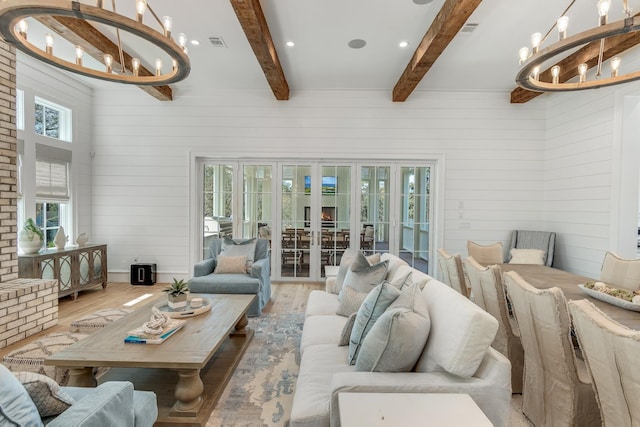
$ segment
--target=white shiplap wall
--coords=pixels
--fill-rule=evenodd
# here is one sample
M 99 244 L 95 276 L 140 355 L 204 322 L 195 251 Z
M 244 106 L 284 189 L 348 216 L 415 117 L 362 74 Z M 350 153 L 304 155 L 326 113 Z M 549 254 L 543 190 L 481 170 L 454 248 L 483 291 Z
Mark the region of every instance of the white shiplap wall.
M 224 158 L 410 159 L 425 160 L 437 157 L 444 159 L 443 230 L 444 240 L 436 243 L 451 251 L 466 254 L 466 239 L 487 243 L 507 239 L 513 228 L 541 228 L 544 224 L 544 182 L 545 102 L 534 101 L 524 105 L 510 105 L 507 93 L 414 93 L 406 103 L 391 103 L 389 92 L 346 91 L 328 92 L 295 92 L 288 102 L 275 101 L 270 92 L 176 92 L 176 101 L 160 103 L 137 89 L 115 85 L 107 90 L 95 89 L 94 117 L 93 202 L 93 233 L 97 239 L 109 244 L 109 267 L 112 273 L 127 272 L 132 261 L 157 262 L 162 279 L 191 275 L 189 254 L 193 239 L 189 237 L 190 152 Z
M 628 157 L 630 147 L 637 154 L 638 139 L 623 142 L 622 119 L 625 114 L 625 98 L 638 89 L 637 84 L 618 87 L 570 93 L 563 93 L 548 97 L 547 130 L 545 157 L 545 206 L 547 229 L 558 232 L 555 266 L 593 278 L 599 277 L 605 251 L 610 250 L 626 256 L 634 256 L 633 251 L 622 252 L 622 246 L 618 244 L 620 237 L 619 217 L 635 218 L 638 193 L 638 161 Z M 626 171 L 633 168 L 633 176 L 620 176 L 621 167 Z M 633 185 L 621 185 L 621 180 L 633 180 Z M 626 206 L 628 200 L 633 200 L 630 208 Z M 621 146 L 625 144 L 626 160 Z M 624 209 L 634 209 L 626 214 Z M 628 232 L 636 235 L 633 228 Z M 636 117 L 635 128 L 638 122 Z
M 72 143 L 61 142 L 44 137 L 35 137 L 41 142 L 72 151 L 71 178 L 74 190 L 72 197 L 75 230 L 66 230 L 71 238 L 68 244 L 72 244 L 79 233 L 87 232 L 91 242 L 98 242 L 92 234 L 92 210 L 91 201 L 92 183 L 91 158 L 93 93 L 90 87 L 60 71 L 44 66 L 39 62 L 19 52 L 17 56 L 17 87 L 25 92 L 25 132 L 18 131 L 18 138 L 33 141 L 34 137 L 24 138 L 27 131 L 33 136 L 34 116 L 34 96 L 41 97 L 72 110 L 73 130 Z M 35 194 L 35 169 L 25 169 L 23 177 L 23 193 L 28 194 Z M 25 145 L 25 154 L 35 156 L 35 148 Z M 35 205 L 26 207 L 27 215 L 32 217 L 35 212 Z

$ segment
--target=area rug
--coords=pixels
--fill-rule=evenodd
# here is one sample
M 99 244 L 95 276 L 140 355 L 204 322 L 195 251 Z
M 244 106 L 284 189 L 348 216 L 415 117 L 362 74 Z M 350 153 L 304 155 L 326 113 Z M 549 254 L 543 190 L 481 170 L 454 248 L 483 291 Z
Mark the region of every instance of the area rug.
M 266 313 L 259 317 L 249 319 L 249 327 L 254 329 L 255 335 L 247 350 L 230 380 L 207 424 L 208 427 L 229 426 L 288 426 L 299 367 L 299 347 L 304 319 L 304 313 Z

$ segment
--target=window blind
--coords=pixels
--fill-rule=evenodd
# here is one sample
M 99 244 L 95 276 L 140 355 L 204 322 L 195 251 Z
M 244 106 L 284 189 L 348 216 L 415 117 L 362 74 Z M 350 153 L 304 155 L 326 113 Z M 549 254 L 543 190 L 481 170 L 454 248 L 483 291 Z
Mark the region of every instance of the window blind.
M 51 200 L 68 201 L 70 197 L 69 180 L 69 172 L 71 161 L 71 151 L 66 150 L 40 144 L 36 144 L 36 196 L 42 199 Z

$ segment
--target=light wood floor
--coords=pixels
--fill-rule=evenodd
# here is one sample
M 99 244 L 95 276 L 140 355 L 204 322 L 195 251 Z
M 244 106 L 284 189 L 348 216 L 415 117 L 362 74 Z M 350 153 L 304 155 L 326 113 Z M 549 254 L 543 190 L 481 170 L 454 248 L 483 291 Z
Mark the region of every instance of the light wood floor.
M 58 325 L 43 331 L 0 350 L 0 359 L 6 354 L 44 335 L 54 332 L 69 331 L 70 324 L 76 319 L 86 314 L 92 313 L 100 309 L 121 307 L 128 302 L 146 294 L 151 294 L 151 298 L 159 297 L 167 284 L 157 283 L 152 286 L 133 286 L 128 283 L 113 282 L 108 284 L 107 289 L 98 288 L 82 291 L 77 299 L 73 300 L 70 296 L 58 300 Z M 285 312 L 303 312 L 306 306 L 306 300 L 311 290 L 324 288 L 324 284 L 272 284 L 272 296 L 270 302 L 263 311 L 272 313 Z M 143 305 L 151 299 L 146 299 L 131 307 L 135 308 Z

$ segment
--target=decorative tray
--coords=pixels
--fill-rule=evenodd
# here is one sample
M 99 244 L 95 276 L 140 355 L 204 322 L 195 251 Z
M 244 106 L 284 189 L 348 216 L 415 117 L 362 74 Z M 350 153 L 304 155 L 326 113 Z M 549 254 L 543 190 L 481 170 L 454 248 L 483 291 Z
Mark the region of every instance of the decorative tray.
M 608 294 L 588 288 L 581 284 L 577 286 L 584 292 L 590 296 L 597 299 L 619 307 L 625 309 L 640 312 L 640 304 L 636 304 Z
M 175 309 L 170 308 L 167 301 L 163 301 L 156 304 L 155 307 L 163 313 L 172 318 L 183 318 L 195 316 L 206 312 L 211 310 L 212 304 L 210 299 L 206 298 L 202 298 L 202 306 L 195 308 L 190 306 L 190 301 L 188 302 L 186 307 Z

